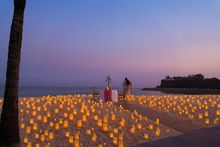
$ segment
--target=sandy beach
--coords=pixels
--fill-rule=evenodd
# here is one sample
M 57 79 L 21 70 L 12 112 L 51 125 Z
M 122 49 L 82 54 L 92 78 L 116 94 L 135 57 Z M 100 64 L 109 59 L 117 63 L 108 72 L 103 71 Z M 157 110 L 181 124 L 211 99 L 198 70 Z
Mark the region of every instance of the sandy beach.
M 91 95 L 67 95 L 65 96 L 48 96 L 33 98 L 19 98 L 19 116 L 21 140 L 23 146 L 96 146 L 133 146 L 144 142 L 157 140 L 159 139 L 182 134 L 182 133 L 160 123 L 160 119 L 151 120 L 146 116 L 139 115 L 136 111 L 132 112 L 116 106 L 111 103 L 95 102 Z M 4 102 L 1 98 L 0 105 Z
M 219 125 L 220 113 L 220 95 L 159 95 L 131 96 L 126 98 L 128 107 L 128 109 L 124 109 L 120 102 L 116 105 L 110 102 L 106 103 L 96 100 L 90 95 L 61 95 L 58 96 L 28 97 L 19 99 L 19 114 L 21 141 L 23 146 L 106 146 L 134 146 L 145 142 L 149 142 L 158 140 L 173 136 L 178 136 L 192 131 Z M 3 99 L 0 99 L 0 109 L 2 109 Z

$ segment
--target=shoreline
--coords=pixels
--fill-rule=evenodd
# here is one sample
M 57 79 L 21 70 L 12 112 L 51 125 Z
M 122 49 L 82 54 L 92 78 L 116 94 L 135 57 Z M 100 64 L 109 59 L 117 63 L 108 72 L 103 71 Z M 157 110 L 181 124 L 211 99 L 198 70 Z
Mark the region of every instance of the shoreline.
M 140 90 L 147 91 L 158 91 L 162 92 L 166 94 L 190 94 L 194 95 L 203 94 L 220 94 L 220 89 L 193 89 L 177 88 L 144 88 Z

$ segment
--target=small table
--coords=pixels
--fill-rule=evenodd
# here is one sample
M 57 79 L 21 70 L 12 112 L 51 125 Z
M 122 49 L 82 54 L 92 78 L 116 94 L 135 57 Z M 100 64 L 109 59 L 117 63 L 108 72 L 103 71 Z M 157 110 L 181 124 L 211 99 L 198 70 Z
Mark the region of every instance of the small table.
M 111 95 L 112 102 L 118 102 L 118 91 L 116 90 L 112 90 Z M 99 91 L 99 96 L 103 101 L 104 99 L 104 91 L 103 89 L 100 93 Z

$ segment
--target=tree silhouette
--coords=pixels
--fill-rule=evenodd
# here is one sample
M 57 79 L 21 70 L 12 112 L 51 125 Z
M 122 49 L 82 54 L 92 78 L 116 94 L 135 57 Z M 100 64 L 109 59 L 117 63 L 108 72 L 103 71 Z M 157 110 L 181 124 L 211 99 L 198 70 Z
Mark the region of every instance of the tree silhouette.
M 216 78 L 212 78 L 210 79 L 203 77 L 205 76 L 201 74 L 197 74 L 195 75 L 191 75 L 187 77 L 171 77 L 167 76 L 165 79 L 161 80 L 161 86 L 160 84 L 159 88 L 184 88 L 201 89 L 220 89 L 220 80 Z
M 8 53 L 7 69 L 6 76 L 6 80 L 4 98 L 3 108 L 2 111 L 0 125 L 0 147 L 2 144 L 7 145 L 11 145 L 15 144 L 15 145 L 20 142 L 19 128 L 18 113 L 18 103 L 19 81 L 19 73 L 20 63 L 21 49 L 22 39 L 23 25 L 24 13 L 26 2 L 26 0 L 14 0 L 14 11 L 12 23 L 11 28 L 9 44 Z

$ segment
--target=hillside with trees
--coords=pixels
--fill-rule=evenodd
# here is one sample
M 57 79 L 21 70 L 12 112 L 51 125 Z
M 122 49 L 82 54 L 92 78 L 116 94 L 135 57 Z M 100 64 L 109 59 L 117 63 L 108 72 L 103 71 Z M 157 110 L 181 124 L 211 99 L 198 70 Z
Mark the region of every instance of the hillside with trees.
M 220 80 L 217 78 L 205 78 L 205 76 L 201 74 L 198 74 L 194 75 L 190 75 L 187 77 L 174 77 L 166 76 L 166 78 L 161 80 L 161 85 L 156 88 L 179 88 L 196 89 L 220 89 Z

